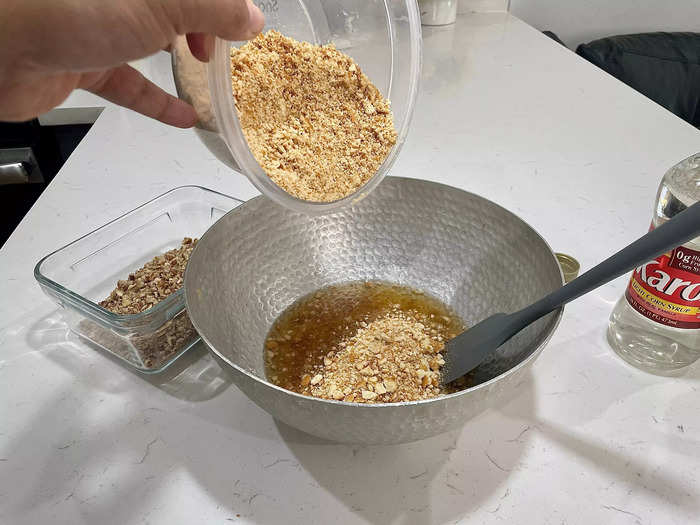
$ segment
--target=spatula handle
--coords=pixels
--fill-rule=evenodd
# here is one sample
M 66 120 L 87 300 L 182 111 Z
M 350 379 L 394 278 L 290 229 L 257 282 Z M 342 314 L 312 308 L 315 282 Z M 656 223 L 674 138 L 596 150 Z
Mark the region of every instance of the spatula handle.
M 566 285 L 552 293 L 536 303 L 513 315 L 516 321 L 527 325 L 559 307 L 587 293 L 645 263 L 667 252 L 700 235 L 700 201 L 689 207 L 664 224 L 648 233 L 628 246 Z

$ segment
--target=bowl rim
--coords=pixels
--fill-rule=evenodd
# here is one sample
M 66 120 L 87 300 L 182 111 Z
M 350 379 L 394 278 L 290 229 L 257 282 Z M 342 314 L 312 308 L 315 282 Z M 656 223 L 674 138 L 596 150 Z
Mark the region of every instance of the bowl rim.
M 191 267 L 188 263 L 185 274 L 183 287 L 185 295 L 185 304 L 193 326 L 209 350 L 218 359 L 242 374 L 267 387 L 300 400 L 362 409 L 372 409 L 406 407 L 425 405 L 439 401 L 451 400 L 481 389 L 486 388 L 528 366 L 536 359 L 550 341 L 557 329 L 563 316 L 564 305 L 554 311 L 554 317 L 551 327 L 534 351 L 521 362 L 498 375 L 484 382 L 457 392 L 423 400 L 388 403 L 360 403 L 332 400 L 300 394 L 278 386 L 234 363 L 220 352 L 199 329 L 197 320 L 193 318 L 190 307 L 189 294 L 190 287 L 187 286 L 188 277 Z M 414 183 L 419 182 L 458 191 L 488 202 L 499 208 L 519 221 L 533 232 L 544 244 L 548 250 L 559 271 L 560 281 L 564 285 L 564 276 L 555 254 L 548 242 L 531 226 L 515 213 L 496 203 L 479 195 L 454 186 L 428 180 L 396 176 L 389 176 L 384 180 L 407 181 Z M 219 220 L 224 220 L 229 214 L 243 213 L 248 205 L 266 199 L 262 194 L 243 203 L 230 211 Z M 196 253 L 215 225 L 213 225 L 200 239 L 191 255 L 190 260 L 196 257 Z

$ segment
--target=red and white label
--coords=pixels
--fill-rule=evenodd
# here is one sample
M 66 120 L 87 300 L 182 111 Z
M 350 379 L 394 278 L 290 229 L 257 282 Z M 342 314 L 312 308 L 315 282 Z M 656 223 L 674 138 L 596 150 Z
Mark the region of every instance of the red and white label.
M 626 294 L 627 301 L 636 310 L 651 320 L 667 326 L 686 329 L 700 329 L 700 252 L 684 247 L 678 247 L 671 252 L 663 255 L 638 267 L 632 275 Z

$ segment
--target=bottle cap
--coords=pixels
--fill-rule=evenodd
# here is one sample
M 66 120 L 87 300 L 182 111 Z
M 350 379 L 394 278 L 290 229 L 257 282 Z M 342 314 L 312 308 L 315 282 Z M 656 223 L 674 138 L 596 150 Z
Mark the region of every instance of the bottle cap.
M 565 283 L 568 283 L 578 277 L 580 269 L 580 263 L 576 259 L 569 255 L 561 253 L 555 253 L 556 256 L 563 273 Z

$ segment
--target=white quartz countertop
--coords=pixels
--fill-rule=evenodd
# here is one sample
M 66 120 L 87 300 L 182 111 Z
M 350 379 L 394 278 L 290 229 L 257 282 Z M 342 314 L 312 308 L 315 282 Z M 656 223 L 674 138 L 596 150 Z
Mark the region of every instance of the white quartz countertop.
M 188 364 L 162 378 L 143 378 L 87 347 L 67 332 L 54 305 L 43 295 L 31 274 L 40 257 L 173 187 L 196 183 L 246 200 L 257 193 L 250 183 L 215 160 L 190 131 L 176 130 L 107 104 L 90 132 L 0 252 L 0 523 L 14 524 L 335 523 L 408 524 L 450 523 L 605 524 L 695 524 L 700 508 L 700 365 L 678 378 L 655 377 L 633 369 L 614 356 L 605 340 L 606 319 L 627 282 L 623 278 L 570 305 L 556 334 L 515 396 L 465 424 L 462 430 L 412 444 L 386 447 L 354 447 L 321 442 L 278 424 L 234 387 L 201 348 L 186 358 Z M 700 149 L 700 132 L 510 15 L 495 13 L 462 15 L 454 27 L 424 29 L 424 76 L 411 133 L 392 174 L 436 180 L 478 193 L 516 212 L 548 240 L 555 250 L 572 254 L 586 269 L 647 230 L 657 185 L 666 168 Z M 163 53 L 142 64 L 149 74 L 169 86 L 167 57 Z M 105 106 L 96 98 L 77 94 L 64 107 Z

